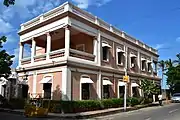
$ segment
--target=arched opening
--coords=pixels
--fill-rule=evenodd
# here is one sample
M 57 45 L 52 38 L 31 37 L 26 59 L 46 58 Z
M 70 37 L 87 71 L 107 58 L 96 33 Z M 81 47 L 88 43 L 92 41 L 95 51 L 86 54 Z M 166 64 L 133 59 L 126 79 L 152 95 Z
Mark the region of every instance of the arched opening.
M 110 86 L 114 84 L 109 80 L 109 78 L 104 77 L 103 80 L 103 98 L 106 99 L 110 98 Z
M 81 92 L 80 95 L 81 93 L 81 98 L 82 100 L 86 100 L 90 99 L 90 90 L 92 83 L 95 83 L 91 80 L 90 76 L 86 75 L 82 75 L 80 79 L 81 88 Z
M 46 99 L 51 99 L 52 85 L 53 75 L 45 75 L 41 81 L 40 82 L 42 85 L 43 83 L 43 98 Z

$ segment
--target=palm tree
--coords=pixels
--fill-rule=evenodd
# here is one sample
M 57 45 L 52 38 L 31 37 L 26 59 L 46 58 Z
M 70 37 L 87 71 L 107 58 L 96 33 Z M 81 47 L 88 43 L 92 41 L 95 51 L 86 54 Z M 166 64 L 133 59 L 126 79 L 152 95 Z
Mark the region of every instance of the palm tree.
M 170 68 L 173 67 L 173 63 L 175 63 L 170 59 L 168 60 L 166 60 L 165 63 L 166 68 Z
M 178 59 L 173 61 L 173 62 L 179 64 L 180 66 L 180 53 L 179 52 L 176 56 L 177 58 Z
M 166 62 L 163 60 L 162 60 L 158 62 L 158 66 L 161 68 L 162 72 L 162 87 L 163 85 L 163 81 L 165 68 L 166 66 Z

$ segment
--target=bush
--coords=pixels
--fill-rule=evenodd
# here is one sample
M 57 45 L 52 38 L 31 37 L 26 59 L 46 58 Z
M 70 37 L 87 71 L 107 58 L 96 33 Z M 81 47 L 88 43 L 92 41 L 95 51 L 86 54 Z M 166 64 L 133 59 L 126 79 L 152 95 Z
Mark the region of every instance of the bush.
M 11 105 L 13 109 L 24 109 L 25 103 L 26 103 L 25 99 L 24 99 L 13 98 L 9 100 L 9 104 Z
M 68 101 L 54 100 L 48 101 L 50 100 L 44 100 L 42 104 L 43 104 L 43 107 L 48 108 L 49 106 L 49 112 L 60 113 L 75 113 L 89 111 L 99 110 L 103 109 L 114 108 L 123 107 L 124 101 L 124 99 L 122 98 L 114 98 L 112 99 L 94 100 L 90 100 L 72 101 Z M 10 102 L 14 109 L 23 109 L 25 104 L 25 100 L 23 99 L 11 99 Z M 143 99 L 141 98 L 137 98 L 131 97 L 133 98 L 127 98 L 127 106 L 134 106 L 139 104 L 142 103 Z M 145 100 L 145 104 L 147 102 L 149 103 L 150 100 L 146 101 Z
M 139 99 L 140 98 L 131 97 L 133 98 L 128 98 L 127 102 L 128 101 L 127 105 L 128 104 L 130 106 L 134 106 L 140 104 Z

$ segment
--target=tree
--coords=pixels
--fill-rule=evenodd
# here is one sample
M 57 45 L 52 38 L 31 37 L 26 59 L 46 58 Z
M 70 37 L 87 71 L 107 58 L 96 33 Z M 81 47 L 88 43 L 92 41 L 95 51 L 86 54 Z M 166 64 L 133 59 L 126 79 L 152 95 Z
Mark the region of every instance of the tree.
M 167 85 L 169 85 L 170 92 L 172 93 L 176 92 L 180 92 L 180 65 L 176 65 L 178 66 L 174 66 L 170 68 L 168 68 L 168 70 L 165 74 L 167 77 Z
M 139 88 L 143 90 L 144 96 L 145 99 L 152 98 L 152 95 L 158 94 L 160 91 L 159 87 L 154 83 L 153 82 L 152 80 L 143 79 L 142 81 L 141 79 L 141 84 L 139 85 L 140 87 Z
M 165 65 L 167 69 L 173 67 L 173 63 L 171 59 L 165 61 Z
M 15 4 L 15 0 L 4 0 L 4 3 L 3 4 L 8 7 L 11 5 L 14 5 Z
M 9 55 L 6 51 L 5 49 L 4 51 L 2 44 L 7 41 L 5 40 L 8 39 L 4 36 L 3 35 L 0 39 L 0 77 L 8 78 L 9 76 L 10 73 L 11 75 L 11 68 L 10 67 L 13 63 L 12 58 L 14 58 L 14 55 Z
M 176 55 L 177 59 L 178 60 L 174 60 L 174 63 L 178 63 L 176 64 L 180 65 L 180 53 L 179 53 Z

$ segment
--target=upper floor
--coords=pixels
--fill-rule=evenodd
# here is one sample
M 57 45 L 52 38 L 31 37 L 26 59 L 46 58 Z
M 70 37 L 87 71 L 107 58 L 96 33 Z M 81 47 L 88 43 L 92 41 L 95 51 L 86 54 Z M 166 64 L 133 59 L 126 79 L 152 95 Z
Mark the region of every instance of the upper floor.
M 82 10 L 75 6 L 70 3 L 66 2 L 60 6 L 21 25 L 21 29 L 18 34 L 20 35 L 19 67 L 29 67 L 46 66 L 47 64 L 51 64 L 55 62 L 73 61 L 82 64 L 87 64 L 96 66 L 100 66 L 106 68 L 112 68 L 117 70 L 124 71 L 124 68 L 127 68 L 129 72 L 139 73 L 143 74 L 152 75 L 157 75 L 157 67 L 158 55 L 156 50 L 149 46 L 130 36 L 126 32 L 121 31 L 116 28 L 93 15 Z M 25 51 L 30 51 L 30 54 L 27 56 Z

